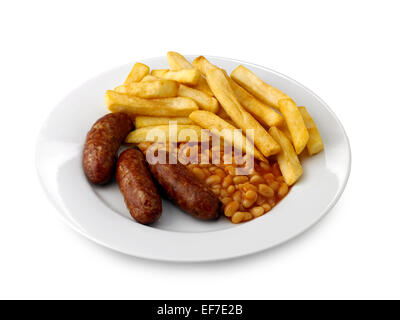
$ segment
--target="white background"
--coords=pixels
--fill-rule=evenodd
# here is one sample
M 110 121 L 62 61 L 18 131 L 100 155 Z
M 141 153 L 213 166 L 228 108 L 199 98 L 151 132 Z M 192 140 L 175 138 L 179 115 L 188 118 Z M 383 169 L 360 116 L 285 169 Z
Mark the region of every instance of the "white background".
M 3 1 L 0 5 L 0 31 L 1 35 L 0 64 L 1 107 L 0 130 L 1 143 L 0 262 L 0 298 L 111 298 L 154 299 L 205 298 L 209 299 L 348 298 L 400 298 L 399 126 L 400 21 L 398 1 L 172 1 Z M 59 220 L 56 210 L 48 201 L 38 182 L 34 161 L 35 141 L 42 123 L 55 104 L 79 84 L 105 70 L 144 58 L 164 55 L 169 49 L 187 54 L 215 55 L 240 59 L 269 67 L 298 80 L 325 100 L 341 120 L 349 135 L 353 154 L 352 173 L 347 187 L 340 201 L 327 217 L 305 234 L 275 249 L 248 257 L 224 262 L 195 264 L 178 264 L 147 261 L 118 254 L 90 242 L 70 229 Z

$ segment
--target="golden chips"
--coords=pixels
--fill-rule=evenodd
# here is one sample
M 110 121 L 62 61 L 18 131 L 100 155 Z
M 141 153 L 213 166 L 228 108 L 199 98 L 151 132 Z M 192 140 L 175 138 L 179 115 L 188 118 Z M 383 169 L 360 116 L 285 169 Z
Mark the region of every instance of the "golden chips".
M 149 75 L 150 68 L 142 63 L 136 63 L 122 85 L 106 92 L 105 98 L 106 104 L 111 112 L 125 112 L 135 117 L 136 130 L 132 131 L 126 139 L 126 143 L 145 144 L 159 141 L 170 142 L 202 141 L 210 138 L 201 131 L 203 127 L 208 134 L 222 138 L 225 142 L 262 161 L 267 157 L 275 155 L 286 183 L 291 186 L 300 178 L 303 172 L 298 156 L 307 145 L 309 155 L 313 155 L 323 150 L 324 146 L 315 122 L 304 107 L 298 107 L 293 99 L 278 89 L 265 82 L 244 66 L 240 65 L 229 76 L 226 72 L 210 62 L 204 56 L 199 56 L 191 63 L 179 53 L 170 51 L 166 54 L 170 70 L 164 69 L 152 70 Z M 172 139 L 171 132 L 177 135 Z M 243 130 L 243 135 L 238 128 Z

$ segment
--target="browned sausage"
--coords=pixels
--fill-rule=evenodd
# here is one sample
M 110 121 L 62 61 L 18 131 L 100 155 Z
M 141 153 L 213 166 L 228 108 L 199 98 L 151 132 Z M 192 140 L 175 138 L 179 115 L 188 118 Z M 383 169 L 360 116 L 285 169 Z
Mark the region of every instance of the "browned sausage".
M 161 216 L 162 208 L 161 199 L 154 184 L 146 163 L 143 153 L 137 149 L 128 149 L 122 152 L 118 160 L 116 174 L 118 185 L 124 197 L 126 205 L 133 218 L 139 222 L 145 224 L 149 224 L 157 220 Z
M 133 123 L 129 115 L 122 113 L 111 113 L 97 120 L 88 133 L 86 139 L 83 152 L 83 167 L 86 175 L 93 184 L 103 184 L 108 182 L 111 178 L 114 171 L 117 153 L 121 144 L 127 135 L 133 128 Z
M 149 164 L 150 170 L 153 176 L 163 188 L 170 199 L 176 203 L 181 208 L 193 216 L 200 219 L 205 220 L 215 219 L 219 217 L 219 211 L 220 203 L 217 197 L 192 174 L 185 166 L 178 162 L 177 164 L 162 164 L 158 163 L 154 164 Z

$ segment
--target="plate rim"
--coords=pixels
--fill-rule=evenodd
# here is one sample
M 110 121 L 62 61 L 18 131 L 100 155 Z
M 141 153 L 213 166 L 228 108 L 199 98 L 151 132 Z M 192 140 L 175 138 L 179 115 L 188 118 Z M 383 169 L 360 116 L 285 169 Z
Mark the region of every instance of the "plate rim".
M 342 195 L 347 185 L 351 173 L 352 161 L 352 155 L 350 141 L 346 131 L 340 120 L 325 101 L 303 84 L 288 76 L 279 72 L 261 65 L 237 59 L 210 55 L 203 55 L 210 59 L 224 60 L 233 63 L 243 64 L 260 69 L 273 74 L 293 83 L 314 97 L 329 113 L 335 120 L 339 127 L 342 134 L 343 134 L 347 152 L 346 167 L 346 171 L 341 184 L 336 191 L 335 195 L 323 211 L 315 220 L 302 230 L 274 244 L 255 249 L 250 248 L 247 252 L 219 257 L 214 257 L 194 259 L 193 257 L 170 257 L 158 257 L 151 255 L 134 254 L 113 246 L 90 234 L 81 228 L 63 214 L 63 210 L 47 189 L 44 181 L 41 175 L 38 163 L 39 159 L 39 147 L 41 140 L 42 133 L 46 124 L 59 105 L 69 96 L 89 82 L 119 68 L 127 67 L 133 65 L 130 63 L 115 66 L 97 74 L 87 80 L 82 82 L 74 88 L 54 105 L 54 106 L 46 116 L 36 139 L 35 150 L 35 162 L 36 172 L 41 186 L 50 202 L 54 206 L 58 213 L 58 217 L 65 223 L 75 231 L 97 244 L 112 250 L 123 254 L 148 260 L 152 260 L 181 263 L 200 262 L 219 261 L 228 260 L 251 255 L 277 247 L 286 243 L 300 236 L 313 227 L 332 210 Z M 138 60 L 144 62 L 152 60 L 165 59 L 164 55 Z M 191 60 L 199 55 L 184 55 Z M 171 233 L 179 233 L 174 231 L 160 230 Z M 208 232 L 219 232 L 223 230 L 214 230 Z

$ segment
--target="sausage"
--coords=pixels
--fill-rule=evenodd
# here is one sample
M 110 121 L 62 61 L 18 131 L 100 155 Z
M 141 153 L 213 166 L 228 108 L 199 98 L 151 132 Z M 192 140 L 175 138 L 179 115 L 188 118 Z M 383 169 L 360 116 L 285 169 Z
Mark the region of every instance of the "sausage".
M 97 120 L 87 135 L 83 151 L 83 157 L 82 162 L 84 171 L 89 180 L 95 184 L 103 184 L 108 182 L 111 178 L 114 171 L 117 153 L 121 144 L 130 131 L 133 129 L 133 122 L 129 115 L 122 113 L 111 113 Z
M 182 164 L 178 162 L 177 164 L 160 164 L 162 163 L 149 164 L 150 170 L 153 176 L 165 191 L 168 197 L 182 209 L 198 219 L 206 220 L 217 219 L 219 216 L 220 203 L 217 197 L 192 174 L 191 171 Z
M 124 197 L 125 203 L 132 217 L 139 222 L 143 224 L 149 224 L 157 220 L 161 216 L 162 208 L 161 199 L 154 184 L 146 163 L 143 153 L 137 149 L 128 149 L 121 153 L 117 163 L 116 175 L 119 188 Z

